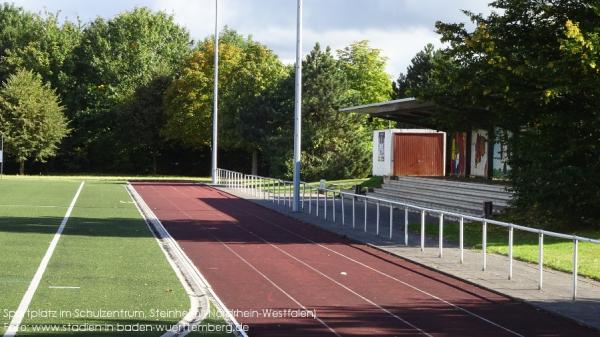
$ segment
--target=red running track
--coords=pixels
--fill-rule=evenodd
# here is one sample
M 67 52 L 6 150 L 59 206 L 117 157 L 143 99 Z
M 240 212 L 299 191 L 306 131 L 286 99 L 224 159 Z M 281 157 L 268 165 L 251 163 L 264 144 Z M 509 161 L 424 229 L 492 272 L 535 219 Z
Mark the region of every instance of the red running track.
M 305 337 L 322 336 L 595 336 L 599 333 L 563 319 L 553 316 L 527 305 L 352 241 L 210 187 L 191 184 L 157 183 L 134 183 L 135 188 L 205 277 L 219 296 L 241 323 L 250 326 L 249 336 Z M 316 313 L 316 318 L 295 316 Z

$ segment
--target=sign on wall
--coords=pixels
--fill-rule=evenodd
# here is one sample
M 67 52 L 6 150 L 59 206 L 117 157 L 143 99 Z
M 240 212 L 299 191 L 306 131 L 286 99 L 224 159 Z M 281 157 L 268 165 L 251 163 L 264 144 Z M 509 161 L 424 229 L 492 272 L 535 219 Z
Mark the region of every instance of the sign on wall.
M 378 161 L 382 162 L 385 161 L 385 132 L 379 132 L 378 135 Z
M 485 130 L 472 130 L 471 151 L 471 175 L 475 176 L 484 177 L 488 177 L 488 132 Z

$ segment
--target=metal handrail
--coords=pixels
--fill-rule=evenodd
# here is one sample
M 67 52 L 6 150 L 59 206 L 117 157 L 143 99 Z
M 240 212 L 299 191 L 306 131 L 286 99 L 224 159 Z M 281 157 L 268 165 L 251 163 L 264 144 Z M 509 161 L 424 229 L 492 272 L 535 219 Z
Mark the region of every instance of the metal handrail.
M 572 297 L 574 301 L 577 296 L 578 256 L 578 242 L 585 242 L 600 244 L 600 240 L 574 235 L 560 233 L 466 214 L 420 206 L 399 201 L 331 189 L 312 186 L 305 182 L 301 182 L 302 187 L 301 200 L 301 211 L 305 210 L 305 203 L 308 189 L 308 213 L 312 215 L 312 193 L 316 191 L 315 215 L 319 216 L 320 194 L 323 194 L 323 204 L 324 210 L 323 217 L 327 220 L 327 207 L 329 194 L 331 194 L 333 213 L 332 221 L 336 222 L 335 200 L 337 194 L 342 200 L 342 225 L 345 225 L 344 197 L 352 198 L 352 227 L 356 229 L 356 201 L 362 201 L 364 209 L 364 220 L 363 231 L 367 231 L 368 216 L 367 209 L 367 203 L 376 204 L 376 234 L 380 236 L 379 225 L 381 213 L 380 209 L 381 205 L 389 207 L 390 213 L 390 223 L 389 238 L 392 239 L 393 231 L 393 208 L 404 209 L 404 243 L 408 246 L 408 212 L 419 212 L 421 216 L 421 251 L 425 250 L 425 220 L 427 214 L 439 216 L 439 257 L 443 258 L 443 239 L 444 217 L 459 218 L 459 236 L 460 264 L 464 263 L 464 221 L 468 220 L 482 223 L 482 271 L 487 270 L 487 224 L 508 228 L 508 250 L 509 263 L 508 280 L 513 278 L 513 241 L 514 229 L 539 234 L 539 244 L 538 264 L 539 274 L 538 289 L 543 289 L 543 242 L 545 236 L 573 241 Z M 261 196 L 260 187 L 265 186 L 277 189 L 277 194 L 271 190 L 262 189 L 262 199 L 269 199 L 274 203 L 292 206 L 292 182 L 280 179 L 247 174 L 229 170 L 217 169 L 218 182 L 225 181 L 227 187 L 246 190 L 256 196 Z M 283 201 L 281 193 L 283 186 Z

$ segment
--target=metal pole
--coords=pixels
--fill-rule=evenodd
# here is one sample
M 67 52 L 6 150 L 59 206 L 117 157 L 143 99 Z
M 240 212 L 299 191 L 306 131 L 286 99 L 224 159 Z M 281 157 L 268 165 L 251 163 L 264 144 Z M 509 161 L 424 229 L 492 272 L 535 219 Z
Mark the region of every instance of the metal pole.
M 302 8 L 303 0 L 297 0 L 297 30 L 296 53 L 295 93 L 294 133 L 294 174 L 293 178 L 294 188 L 294 200 L 292 210 L 297 213 L 300 209 L 300 190 L 299 186 L 300 182 L 301 160 L 301 114 L 302 92 Z
M 573 262 L 572 283 L 573 281 L 572 288 L 572 300 L 576 300 L 577 296 L 577 292 L 578 270 L 578 240 L 576 239 L 572 242 L 574 243 L 573 248 Z
M 464 262 L 464 218 L 462 217 L 460 218 L 459 227 L 459 238 L 460 258 L 460 263 L 463 264 Z
M 443 240 L 444 220 L 444 214 L 442 213 L 440 213 L 439 218 L 439 257 L 442 258 L 443 256 Z
M 509 229 L 509 242 L 508 246 L 509 264 L 509 272 L 508 279 L 512 281 L 513 275 L 513 252 L 514 232 L 514 228 L 512 225 Z
M 356 197 L 354 196 L 352 196 L 352 228 L 355 228 L 356 223 L 355 219 L 356 221 L 355 205 L 355 201 Z
M 421 240 L 420 247 L 422 252 L 424 251 L 425 243 L 425 224 L 426 214 L 424 210 L 422 210 L 421 215 Z
M 218 24 L 218 0 L 215 0 L 215 34 L 214 57 L 214 81 L 213 104 L 213 118 L 212 122 L 213 126 L 212 153 L 212 183 L 215 184 L 217 183 L 216 171 L 217 169 L 217 160 L 218 138 L 218 73 L 219 47 Z
M 539 237 L 539 249 L 538 254 L 539 282 L 538 288 L 541 290 L 543 289 L 543 258 L 544 238 L 544 234 L 540 232 Z
M 404 211 L 404 242 L 405 246 L 408 246 L 408 225 L 409 227 L 408 220 L 408 208 L 405 208 Z
M 389 239 L 392 239 L 393 235 L 393 205 L 390 204 L 389 224 L 390 225 L 389 230 Z
M 482 254 L 483 259 L 482 264 L 482 271 L 486 271 L 487 265 L 487 221 L 483 221 L 482 230 Z
M 380 205 L 378 201 L 376 204 L 376 233 L 377 237 L 379 235 L 380 219 Z
M 340 193 L 341 203 L 341 209 L 342 215 L 341 213 L 342 219 L 342 226 L 346 225 L 345 224 L 345 210 L 344 201 L 344 197 L 343 193 Z

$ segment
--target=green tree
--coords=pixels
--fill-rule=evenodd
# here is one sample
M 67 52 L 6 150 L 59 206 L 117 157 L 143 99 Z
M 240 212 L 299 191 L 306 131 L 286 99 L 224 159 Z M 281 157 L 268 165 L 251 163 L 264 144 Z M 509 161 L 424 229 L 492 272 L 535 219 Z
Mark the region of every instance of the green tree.
M 258 153 L 263 152 L 274 129 L 273 121 L 277 110 L 273 109 L 274 103 L 266 97 L 272 97 L 279 84 L 287 75 L 286 69 L 275 54 L 265 46 L 227 28 L 220 34 L 219 53 L 219 93 L 220 147 L 225 149 L 243 151 L 250 154 L 252 159 L 252 171 L 256 173 L 258 164 Z M 167 123 L 163 132 L 167 138 L 179 141 L 188 146 L 198 148 L 210 146 L 212 118 L 212 104 L 214 39 L 207 39 L 198 46 L 198 50 L 187 63 L 180 77 L 174 81 L 168 90 L 165 102 L 168 114 Z
M 346 94 L 348 102 L 356 105 L 373 103 L 385 101 L 390 99 L 392 92 L 392 82 L 389 75 L 385 69 L 387 59 L 381 55 L 381 50 L 370 47 L 368 41 L 365 40 L 356 42 L 345 48 L 337 51 L 341 70 L 343 72 L 348 83 L 348 90 Z
M 410 64 L 407 69 L 406 74 L 401 73 L 398 78 L 393 84 L 394 98 L 405 98 L 414 96 L 432 85 L 432 75 L 436 61 L 442 56 L 441 51 L 435 49 L 435 47 L 431 44 L 427 44 L 424 49 L 417 53 L 412 59 Z
M 303 63 L 303 134 L 302 173 L 304 179 L 312 180 L 323 178 L 329 179 L 367 176 L 370 170 L 370 151 L 371 135 L 366 116 L 339 112 L 339 109 L 348 104 L 345 94 L 348 89 L 348 83 L 340 67 L 340 61 L 336 60 L 328 47 L 323 51 L 318 42 Z
M 68 91 L 72 84 L 72 77 L 68 75 L 70 65 L 68 61 L 74 49 L 79 43 L 81 32 L 79 25 L 66 21 L 60 25 L 58 14 L 47 13 L 41 14 L 34 14 L 9 4 L 2 4 L 0 8 L 0 26 L 3 27 L 0 31 L 0 80 L 5 80 L 8 75 L 21 68 L 29 69 L 38 74 L 63 96 Z
M 574 224 L 592 224 L 600 220 L 600 177 L 597 173 L 600 169 L 600 108 L 599 56 L 600 40 L 600 8 L 596 0 L 555 0 L 533 1 L 497 0 L 490 5 L 499 10 L 486 17 L 465 12 L 475 24 L 475 29 L 469 32 L 463 24 L 436 24 L 444 42 L 450 45 L 443 53 L 448 61 L 435 67 L 433 85 L 420 96 L 450 108 L 436 117 L 442 124 L 484 127 L 498 126 L 513 132 L 513 137 L 507 139 L 511 148 L 510 159 L 512 170 L 511 178 L 517 196 L 516 205 L 525 213 L 541 217 L 551 223 Z
M 58 96 L 49 85 L 43 83 L 41 76 L 27 70 L 18 70 L 15 74 L 11 75 L 0 90 L 0 128 L 4 135 L 7 153 L 16 159 L 20 166 L 19 173 L 24 174 L 25 161 L 32 159 L 36 161 L 43 162 L 55 155 L 60 141 L 68 134 L 67 122 Z
M 87 25 L 83 31 L 80 45 L 74 50 L 72 58 L 72 75 L 78 77 L 75 86 L 70 90 L 66 101 L 75 131 L 69 141 L 69 151 L 64 155 L 73 163 L 83 169 L 97 168 L 123 171 L 132 164 L 129 155 L 136 146 L 131 141 L 133 134 L 124 138 L 130 140 L 123 143 L 115 143 L 121 138 L 116 132 L 127 132 L 143 126 L 134 124 L 133 120 L 124 115 L 134 101 L 136 90 L 149 85 L 158 78 L 175 76 L 180 69 L 183 61 L 190 54 L 190 39 L 187 31 L 175 23 L 173 17 L 162 12 L 153 12 L 145 8 L 137 8 L 132 11 L 122 13 L 108 21 L 99 18 Z

